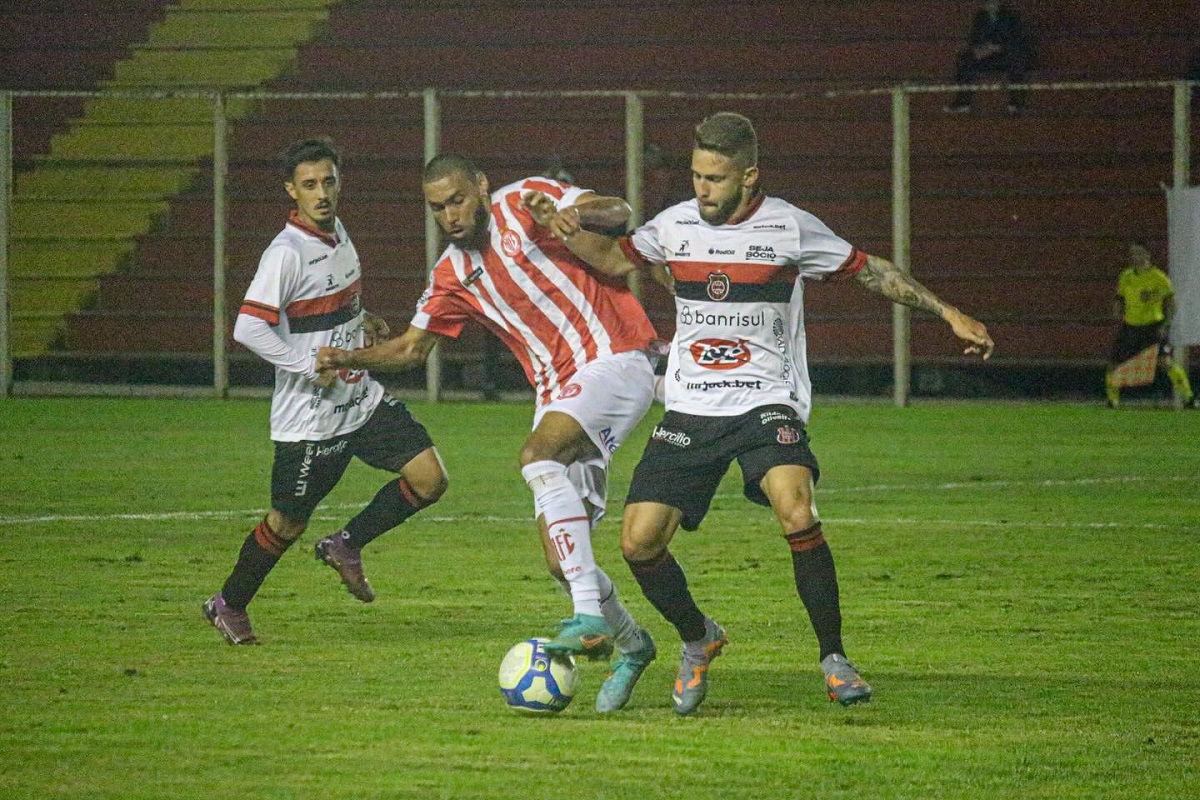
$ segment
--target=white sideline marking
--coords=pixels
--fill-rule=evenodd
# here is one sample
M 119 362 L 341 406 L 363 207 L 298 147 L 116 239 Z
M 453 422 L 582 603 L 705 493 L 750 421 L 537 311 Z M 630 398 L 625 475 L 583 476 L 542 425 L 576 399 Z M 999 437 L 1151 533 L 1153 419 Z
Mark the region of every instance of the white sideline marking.
M 852 487 L 818 489 L 819 495 L 888 491 L 983 489 L 1018 487 L 1054 487 L 1143 482 L 1200 482 L 1200 476 L 1117 476 L 1102 478 L 1052 479 L 1036 481 L 1018 481 L 1006 480 L 951 482 L 936 484 L 880 484 Z M 143 513 L 16 516 L 0 517 L 0 526 L 45 523 L 127 521 L 155 521 L 254 518 L 263 516 L 266 512 L 261 509 L 207 511 L 186 511 Z M 839 524 L 907 524 L 1046 527 L 1081 527 L 1090 528 L 1131 527 L 1160 528 L 1173 526 L 1116 522 L 1023 522 L 908 519 L 878 520 L 851 518 L 824 518 L 827 522 Z M 445 523 L 480 522 L 527 522 L 529 517 L 503 517 L 468 514 L 461 516 L 420 516 L 420 521 Z M 339 509 L 359 509 L 363 505 L 342 503 L 320 506 L 321 512 Z M 324 521 L 341 519 L 321 514 L 314 514 L 312 520 Z M 718 493 L 717 497 L 726 499 L 740 497 L 741 493 Z

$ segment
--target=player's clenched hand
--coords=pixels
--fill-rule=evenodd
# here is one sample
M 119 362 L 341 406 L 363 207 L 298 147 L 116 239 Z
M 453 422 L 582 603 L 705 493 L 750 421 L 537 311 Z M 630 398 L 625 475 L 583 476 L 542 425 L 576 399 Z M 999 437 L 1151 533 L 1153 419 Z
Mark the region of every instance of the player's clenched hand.
M 337 370 L 333 369 L 319 371 L 316 377 L 311 380 L 313 384 L 322 389 L 330 388 L 335 385 L 339 377 Z
M 332 347 L 321 347 L 318 351 L 316 361 L 316 366 L 317 370 L 323 372 L 327 370 L 336 370 L 344 366 L 345 359 L 349 357 L 350 353 L 348 351 Z
M 557 208 L 551 198 L 539 191 L 529 191 L 524 194 L 522 198 L 523 205 L 528 209 L 536 222 L 541 225 L 548 226 L 553 217 L 557 214 Z
M 523 203 L 538 224 L 547 228 L 558 238 L 562 240 L 568 239 L 581 229 L 581 218 L 579 210 L 573 206 L 567 208 L 560 212 L 551 198 L 541 192 L 531 191 L 523 195 Z
M 382 318 L 369 312 L 365 312 L 363 322 L 364 342 L 366 347 L 370 347 L 379 342 L 387 340 L 390 335 L 390 329 L 386 321 Z
M 984 361 L 990 357 L 994 348 L 994 343 L 984 324 L 958 311 L 954 310 L 947 320 L 956 336 L 970 344 L 964 351 L 964 354 L 979 354 Z

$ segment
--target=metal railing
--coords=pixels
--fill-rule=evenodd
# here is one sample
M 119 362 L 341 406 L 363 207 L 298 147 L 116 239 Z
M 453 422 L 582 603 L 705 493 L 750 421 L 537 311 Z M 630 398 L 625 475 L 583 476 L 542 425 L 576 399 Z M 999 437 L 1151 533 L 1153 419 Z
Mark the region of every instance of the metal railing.
M 751 101 L 802 101 L 871 96 L 891 98 L 891 234 L 894 263 L 909 270 L 911 238 L 910 100 L 914 95 L 951 93 L 963 87 L 952 85 L 903 86 L 823 91 L 815 89 L 788 93 L 717 93 L 633 90 L 528 91 L 440 90 L 357 92 L 291 92 L 194 90 L 0 91 L 0 341 L 0 397 L 14 394 L 11 324 L 12 293 L 8 259 L 13 186 L 13 98 L 76 98 L 203 99 L 211 102 L 213 146 L 212 358 L 213 364 L 211 394 L 224 398 L 230 391 L 227 344 L 228 311 L 226 307 L 227 179 L 230 164 L 228 104 L 233 101 L 306 100 L 420 101 L 422 105 L 424 160 L 440 152 L 442 133 L 442 101 L 449 98 L 502 100 L 587 98 L 617 100 L 624 102 L 625 193 L 633 211 L 632 224 L 641 223 L 645 140 L 645 103 L 656 100 Z M 1033 93 L 1071 91 L 1118 90 L 1140 91 L 1169 89 L 1173 90 L 1172 169 L 1174 186 L 1190 184 L 1191 120 L 1190 109 L 1193 81 L 1123 81 L 973 85 L 974 92 L 995 92 L 1022 89 Z M 896 404 L 907 403 L 911 390 L 911 324 L 907 307 L 896 305 L 893 311 L 893 399 Z M 440 252 L 439 231 L 426 208 L 425 221 L 425 262 L 430 268 Z M 426 390 L 430 401 L 441 395 L 441 367 L 436 350 L 427 367 Z

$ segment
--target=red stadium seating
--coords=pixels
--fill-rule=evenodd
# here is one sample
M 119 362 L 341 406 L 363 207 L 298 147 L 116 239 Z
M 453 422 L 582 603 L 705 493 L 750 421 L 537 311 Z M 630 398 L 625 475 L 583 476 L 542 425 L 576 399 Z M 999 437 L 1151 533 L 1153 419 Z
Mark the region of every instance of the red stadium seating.
M 404 3 L 352 0 L 336 5 L 320 38 L 302 49 L 296 69 L 268 89 L 651 89 L 797 92 L 792 101 L 650 98 L 645 107 L 647 139 L 664 149 L 669 164 L 648 174 L 647 210 L 691 190 L 687 171 L 690 128 L 705 112 L 729 107 L 749 114 L 758 124 L 765 187 L 813 212 L 867 252 L 891 255 L 891 122 L 888 96 L 826 98 L 824 90 L 916 82 L 947 83 L 976 3 L 963 0 L 822 0 L 810 4 L 751 0 L 738 5 L 734 27 L 728 2 L 636 4 L 622 0 L 531 2 Z M 1171 92 L 1037 92 L 1019 117 L 1004 113 L 1005 95 L 979 92 L 971 115 L 945 115 L 945 94 L 915 95 L 912 100 L 912 268 L 917 277 L 990 324 L 999 343 L 996 363 L 1061 360 L 1099 364 L 1107 347 L 1112 286 L 1130 236 L 1146 237 L 1159 261 L 1165 256 L 1165 207 L 1159 185 L 1171 180 Z M 423 284 L 424 252 L 419 176 L 423 137 L 420 99 L 266 101 L 256 116 L 232 125 L 228 256 L 231 310 L 288 206 L 273 159 L 289 140 L 316 133 L 331 135 L 346 152 L 344 218 L 364 259 L 370 305 L 406 322 Z M 211 177 L 205 173 L 194 187 L 174 200 L 161 225 L 139 242 L 127 274 L 105 281 L 93 310 L 73 321 L 66 346 L 107 352 L 129 346 L 122 323 L 155 330 L 145 347 L 203 352 L 210 346 L 205 315 L 211 259 Z M 466 98 L 442 98 L 442 148 L 475 155 L 496 184 L 537 171 L 547 155 L 561 156 L 581 184 L 618 195 L 624 191 L 624 107 L 621 99 Z M 1168 79 L 1177 76 L 1193 44 L 1200 14 L 1189 0 L 1142 4 L 1131 20 L 1126 0 L 1062 0 L 1053 4 L 1024 4 L 1039 47 L 1038 81 Z M 890 360 L 889 305 L 848 285 L 811 288 L 809 348 L 814 362 Z M 959 352 L 942 326 L 922 319 L 915 324 L 914 353 L 934 360 Z M 118 29 L 89 32 L 77 69 L 98 71 L 99 54 L 118 46 Z M 194 311 L 192 318 L 150 313 L 136 320 L 135 281 L 145 281 L 148 306 Z M 670 305 L 660 294 L 647 293 L 647 305 L 661 332 L 670 333 Z M 36 41 L 32 57 L 60 46 L 57 32 Z M 0 39 L 1 59 L 19 39 L 11 33 Z M 154 2 L 130 4 L 153 12 Z

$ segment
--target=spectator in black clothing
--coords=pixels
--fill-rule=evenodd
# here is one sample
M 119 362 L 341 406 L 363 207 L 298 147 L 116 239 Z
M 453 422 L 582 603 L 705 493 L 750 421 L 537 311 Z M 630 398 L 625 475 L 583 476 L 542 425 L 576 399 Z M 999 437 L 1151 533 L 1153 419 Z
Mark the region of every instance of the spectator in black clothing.
M 974 16 L 967 46 L 958 55 L 954 82 L 961 85 L 975 83 L 983 72 L 1003 72 L 1008 83 L 1023 83 L 1032 64 L 1032 51 L 1027 31 L 1019 14 L 998 0 L 987 0 Z M 945 110 L 953 112 L 965 112 L 971 109 L 971 90 L 960 90 Z M 1008 109 L 1010 113 L 1018 113 L 1024 106 L 1025 91 L 1010 89 Z

